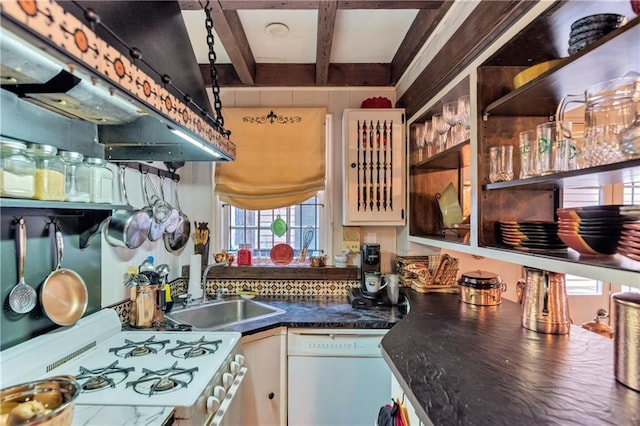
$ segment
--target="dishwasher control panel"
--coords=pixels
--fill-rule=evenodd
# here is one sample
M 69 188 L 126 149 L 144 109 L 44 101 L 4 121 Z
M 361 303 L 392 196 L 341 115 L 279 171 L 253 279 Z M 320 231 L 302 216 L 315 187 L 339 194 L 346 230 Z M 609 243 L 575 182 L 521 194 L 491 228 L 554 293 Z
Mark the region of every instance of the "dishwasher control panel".
M 354 356 L 377 357 L 381 356 L 381 351 L 380 342 L 388 330 L 354 329 L 288 329 L 288 355 L 307 356 Z

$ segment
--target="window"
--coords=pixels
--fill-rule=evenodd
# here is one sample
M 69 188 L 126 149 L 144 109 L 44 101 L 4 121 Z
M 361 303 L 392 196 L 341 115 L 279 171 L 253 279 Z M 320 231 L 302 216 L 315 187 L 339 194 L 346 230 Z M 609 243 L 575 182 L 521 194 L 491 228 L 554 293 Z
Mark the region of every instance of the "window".
M 253 256 L 257 258 L 268 258 L 270 251 L 275 244 L 284 243 L 290 245 L 294 250 L 295 257 L 298 257 L 305 242 L 305 236 L 310 234 L 309 230 L 314 232 L 308 243 L 308 253 L 318 250 L 323 203 L 324 192 L 319 192 L 318 194 L 302 203 L 284 208 L 265 210 L 244 210 L 227 204 L 223 205 L 223 220 L 225 224 L 224 229 L 228 229 L 228 233 L 225 239 L 225 246 L 228 251 L 235 251 L 239 248 L 239 244 L 249 243 L 253 249 Z M 271 225 L 279 216 L 287 225 L 287 232 L 279 238 L 271 229 Z
M 250 244 L 253 249 L 253 258 L 265 260 L 269 259 L 270 250 L 278 243 L 289 244 L 294 250 L 294 259 L 298 258 L 305 242 L 305 231 L 312 229 L 313 234 L 308 246 L 308 255 L 321 250 L 326 254 L 326 249 L 331 247 L 331 239 L 329 212 L 325 209 L 326 199 L 331 197 L 332 182 L 331 177 L 332 140 L 333 126 L 332 114 L 327 114 L 325 124 L 326 154 L 327 158 L 326 173 L 326 190 L 318 192 L 315 196 L 299 204 L 283 208 L 257 211 L 237 208 L 227 204 L 221 205 L 221 229 L 229 230 L 223 234 L 221 244 L 227 251 L 234 252 L 238 250 L 240 244 Z M 287 223 L 287 232 L 281 237 L 276 236 L 271 229 L 271 225 L 278 215 Z

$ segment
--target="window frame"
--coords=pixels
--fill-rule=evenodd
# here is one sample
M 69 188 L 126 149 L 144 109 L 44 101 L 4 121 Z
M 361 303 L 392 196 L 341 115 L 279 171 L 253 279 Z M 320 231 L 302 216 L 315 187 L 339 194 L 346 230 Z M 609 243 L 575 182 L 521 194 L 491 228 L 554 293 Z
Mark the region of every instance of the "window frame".
M 334 234 L 333 236 L 333 215 L 331 202 L 333 194 L 334 177 L 333 168 L 333 151 L 334 141 L 333 114 L 327 113 L 325 119 L 325 165 L 325 191 L 318 191 L 318 204 L 322 205 L 318 214 L 318 231 L 315 237 L 317 243 L 317 247 L 321 250 L 330 258 L 333 256 Z M 224 212 L 226 211 L 224 205 L 215 192 L 213 194 L 213 219 L 219 230 L 228 230 L 230 214 Z M 229 244 L 229 232 L 214 232 L 215 240 L 215 251 L 228 250 Z

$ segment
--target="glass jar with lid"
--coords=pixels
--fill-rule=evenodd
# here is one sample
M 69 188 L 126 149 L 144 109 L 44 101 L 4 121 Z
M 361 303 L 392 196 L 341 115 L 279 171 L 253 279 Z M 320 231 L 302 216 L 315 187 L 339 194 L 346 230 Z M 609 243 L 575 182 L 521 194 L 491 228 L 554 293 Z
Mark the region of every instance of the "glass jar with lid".
M 88 158 L 84 161 L 90 166 L 90 201 L 93 203 L 105 203 L 109 204 L 113 203 L 113 188 L 114 176 L 112 170 L 108 168 L 107 161 L 100 158 Z
M 84 157 L 81 153 L 70 151 L 59 151 L 58 156 L 63 159 L 66 165 L 65 184 L 65 201 L 74 202 L 90 202 L 90 166 L 83 162 Z
M 239 249 L 237 252 L 237 262 L 238 266 L 252 266 L 252 248 L 251 244 L 239 244 Z
M 65 164 L 63 160 L 57 156 L 57 148 L 50 145 L 32 143 L 28 145 L 27 153 L 34 159 L 36 164 L 35 175 L 34 199 L 43 200 L 64 201 L 65 195 Z
M 27 145 L 20 142 L 5 138 L 0 138 L 0 196 L 14 198 L 32 198 L 34 194 L 35 164 L 34 160 L 26 154 Z

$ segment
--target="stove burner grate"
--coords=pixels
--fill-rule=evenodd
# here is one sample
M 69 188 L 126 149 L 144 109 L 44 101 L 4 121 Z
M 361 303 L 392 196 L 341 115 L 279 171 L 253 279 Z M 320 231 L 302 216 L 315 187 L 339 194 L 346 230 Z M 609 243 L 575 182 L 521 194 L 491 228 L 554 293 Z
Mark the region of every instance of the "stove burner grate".
M 136 392 L 150 397 L 155 394 L 165 393 L 188 387 L 194 377 L 194 373 L 198 371 L 198 367 L 191 368 L 187 369 L 178 367 L 177 360 L 171 367 L 155 371 L 149 369 L 143 368 L 144 375 L 137 380 L 126 383 L 126 387 L 132 387 Z
M 207 341 L 203 335 L 199 340 L 192 342 L 188 342 L 177 340 L 177 346 L 166 351 L 175 357 L 184 359 L 193 358 L 215 353 L 222 342 L 222 340 Z
M 134 367 L 121 368 L 117 367 L 119 361 L 116 361 L 108 366 L 95 369 L 89 369 L 82 366 L 79 367 L 79 373 L 76 377 L 76 380 L 82 383 L 81 386 L 83 392 L 88 392 L 97 391 L 108 387 L 115 388 L 117 384 L 123 382 L 128 377 L 130 372 L 134 371 Z M 81 382 L 85 379 L 88 379 L 83 383 Z
M 155 354 L 160 350 L 164 349 L 165 345 L 171 341 L 169 340 L 155 340 L 156 336 L 152 336 L 145 340 L 138 342 L 127 339 L 125 339 L 125 345 L 118 347 L 110 348 L 108 352 L 113 352 L 116 356 L 124 358 L 144 356 L 152 353 Z

